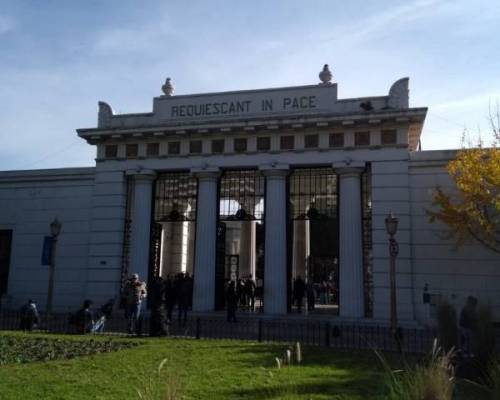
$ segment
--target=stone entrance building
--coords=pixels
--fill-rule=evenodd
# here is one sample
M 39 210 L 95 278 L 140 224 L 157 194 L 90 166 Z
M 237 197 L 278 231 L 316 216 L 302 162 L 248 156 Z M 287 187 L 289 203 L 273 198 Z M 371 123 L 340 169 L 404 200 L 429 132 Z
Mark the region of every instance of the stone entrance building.
M 34 298 L 43 309 L 46 299 L 48 268 L 40 265 L 43 237 L 49 234 L 49 223 L 56 217 L 63 223 L 56 262 L 54 307 L 61 310 L 78 306 L 85 297 L 99 303 L 118 296 L 124 280 L 133 271 L 145 279 L 187 272 L 194 276 L 193 311 L 208 312 L 224 308 L 224 286 L 229 280 L 254 279 L 257 287 L 257 309 L 270 315 L 297 312 L 294 292 L 301 281 L 309 304 L 307 313 L 341 318 L 385 320 L 389 319 L 389 255 L 385 219 L 391 211 L 398 217 L 397 299 L 399 319 L 407 324 L 432 322 L 434 305 L 443 297 L 460 308 L 469 294 L 491 304 L 499 317 L 500 295 L 500 261 L 498 256 L 472 243 L 458 249 L 443 238 L 444 226 L 429 223 L 425 210 L 431 207 L 432 188 L 452 185 L 444 167 L 454 155 L 453 151 L 419 151 L 419 141 L 427 109 L 409 106 L 408 78 L 397 80 L 385 96 L 340 99 L 327 67 L 321 72 L 319 85 L 176 96 L 169 79 L 162 88 L 165 94 L 154 98 L 152 112 L 116 115 L 108 104 L 100 101 L 97 128 L 77 129 L 78 135 L 96 148 L 96 167 L 0 172 L 0 291 L 3 307 L 17 307 L 28 298 Z

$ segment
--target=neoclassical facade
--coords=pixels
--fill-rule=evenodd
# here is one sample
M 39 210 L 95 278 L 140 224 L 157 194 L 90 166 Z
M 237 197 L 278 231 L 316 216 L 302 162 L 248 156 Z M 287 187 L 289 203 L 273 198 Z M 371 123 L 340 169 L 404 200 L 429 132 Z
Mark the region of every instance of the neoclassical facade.
M 154 98 L 152 112 L 116 115 L 108 104 L 99 101 L 98 127 L 77 130 L 78 135 L 96 148 L 96 167 L 30 171 L 0 172 L 0 239 L 3 307 L 16 307 L 31 296 L 43 307 L 46 298 L 47 268 L 40 265 L 41 246 L 51 220 L 56 216 L 63 224 L 57 253 L 54 304 L 60 310 L 76 306 L 86 297 L 98 303 L 119 295 L 124 280 L 133 271 L 150 280 L 157 276 L 165 278 L 181 273 L 193 275 L 193 312 L 215 312 L 224 308 L 224 288 L 230 280 L 255 280 L 257 297 L 256 312 L 279 316 L 299 312 L 296 293 L 303 292 L 304 306 L 300 311 L 306 318 L 313 315 L 350 320 L 388 321 L 389 315 L 389 255 L 385 219 L 392 211 L 399 221 L 396 237 L 399 244 L 396 279 L 399 320 L 407 324 L 432 324 L 434 307 L 442 297 L 459 307 L 471 293 L 491 305 L 498 316 L 500 301 L 499 257 L 471 242 L 459 249 L 442 237 L 446 227 L 429 223 L 425 210 L 432 207 L 432 190 L 437 186 L 452 187 L 444 166 L 455 155 L 453 151 L 420 151 L 419 143 L 427 108 L 409 106 L 408 77 L 396 81 L 385 96 L 339 99 L 336 85 L 326 65 L 317 85 L 176 96 L 169 78 L 162 87 L 163 95 Z

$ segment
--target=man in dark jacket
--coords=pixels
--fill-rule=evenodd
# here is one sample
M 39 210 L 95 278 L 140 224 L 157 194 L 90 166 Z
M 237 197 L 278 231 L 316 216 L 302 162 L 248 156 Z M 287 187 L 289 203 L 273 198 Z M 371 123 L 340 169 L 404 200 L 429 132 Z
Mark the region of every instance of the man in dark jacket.
M 157 277 L 153 283 L 150 289 L 150 305 L 151 309 L 150 328 L 150 336 L 163 336 L 167 334 L 167 330 L 165 318 L 165 311 L 164 307 L 165 299 L 165 285 L 163 280 L 161 277 Z
M 190 298 L 192 291 L 191 281 L 188 274 L 184 275 L 183 273 L 179 274 L 178 288 L 177 292 L 178 296 L 178 321 L 179 325 L 186 325 L 187 319 L 187 313 L 189 306 L 190 302 Z
M 76 312 L 73 316 L 71 321 L 74 326 L 75 333 L 82 334 L 88 333 L 92 332 L 94 324 L 93 315 L 90 309 L 92 302 L 91 300 L 85 300 L 81 309 Z
M 175 291 L 174 282 L 169 274 L 164 281 L 165 291 L 165 304 L 167 315 L 167 323 L 170 323 L 172 319 L 172 315 L 173 311 L 176 301 L 176 295 Z
M 298 313 L 301 313 L 302 309 L 302 302 L 304 297 L 305 291 L 305 284 L 301 277 L 302 276 L 298 276 L 295 281 L 294 283 L 293 292 L 297 305 L 298 311 Z
M 26 304 L 22 306 L 20 311 L 21 313 L 20 330 L 32 331 L 34 326 L 39 324 L 39 316 L 36 305 L 33 300 L 30 299 Z
M 227 319 L 228 322 L 237 322 L 236 317 L 236 313 L 238 301 L 239 297 L 237 291 L 235 281 L 230 281 L 226 289 L 226 297 Z
M 247 303 L 249 307 L 250 311 L 254 312 L 255 306 L 255 296 L 256 284 L 253 278 L 250 274 L 245 282 L 245 292 L 247 299 Z

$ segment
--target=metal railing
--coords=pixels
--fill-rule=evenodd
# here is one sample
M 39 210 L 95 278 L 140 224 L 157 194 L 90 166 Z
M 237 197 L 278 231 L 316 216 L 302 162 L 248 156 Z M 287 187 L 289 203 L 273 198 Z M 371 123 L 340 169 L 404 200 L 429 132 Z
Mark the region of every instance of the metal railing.
M 394 351 L 402 351 L 408 353 L 425 353 L 430 351 L 435 337 L 435 332 L 429 329 L 413 328 L 400 328 L 397 341 L 392 335 L 389 327 L 384 326 L 353 324 L 337 323 L 330 321 L 312 321 L 278 320 L 266 318 L 251 318 L 241 319 L 236 323 L 227 323 L 224 318 L 195 316 L 187 319 L 185 324 L 179 322 L 175 319 L 167 325 L 169 336 L 202 339 L 227 339 L 250 340 L 262 342 L 299 342 L 305 345 L 323 346 L 341 349 L 348 349 Z M 34 329 L 39 332 L 60 333 L 73 333 L 74 329 L 69 320 L 69 314 L 55 314 L 48 318 L 41 318 L 40 324 Z M 0 330 L 21 330 L 21 314 L 16 311 L 4 311 L 0 312 Z M 118 315 L 106 321 L 104 334 L 115 335 L 127 335 L 128 322 L 122 315 Z M 147 315 L 142 322 L 142 335 L 149 335 L 149 319 Z

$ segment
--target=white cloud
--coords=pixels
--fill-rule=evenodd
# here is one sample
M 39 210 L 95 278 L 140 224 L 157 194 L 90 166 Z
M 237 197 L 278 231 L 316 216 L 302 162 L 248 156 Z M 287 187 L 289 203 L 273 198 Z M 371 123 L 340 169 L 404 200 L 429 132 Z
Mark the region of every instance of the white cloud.
M 443 4 L 441 0 L 420 0 L 398 6 L 388 7 L 382 11 L 365 19 L 352 23 L 341 25 L 334 30 L 335 34 L 321 40 L 326 42 L 333 41 L 337 42 L 345 47 L 350 47 L 371 38 L 371 36 L 381 31 L 388 32 L 393 28 L 408 24 L 409 22 L 436 15 L 436 6 Z
M 432 105 L 432 109 L 437 111 L 444 110 L 449 111 L 447 110 L 465 109 L 473 107 L 482 107 L 486 110 L 490 102 L 493 103 L 500 98 L 500 90 L 495 92 L 482 93 L 470 96 L 465 97 L 458 99 L 444 102 Z
M 122 54 L 127 55 L 133 52 L 149 53 L 158 51 L 161 46 L 164 51 L 168 51 L 168 37 L 175 37 L 177 33 L 168 17 L 164 15 L 159 15 L 158 20 L 150 21 L 146 24 L 141 24 L 123 28 L 119 28 L 105 29 L 99 32 L 92 48 L 94 52 L 108 54 Z

